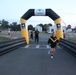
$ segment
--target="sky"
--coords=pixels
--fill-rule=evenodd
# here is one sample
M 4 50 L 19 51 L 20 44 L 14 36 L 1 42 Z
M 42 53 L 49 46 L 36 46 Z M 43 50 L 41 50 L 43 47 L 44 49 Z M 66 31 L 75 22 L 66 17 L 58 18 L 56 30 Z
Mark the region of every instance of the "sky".
M 51 9 L 60 16 L 62 20 L 63 20 L 61 24 L 65 26 L 69 25 L 69 24 L 73 27 L 75 27 L 76 25 L 76 0 L 0 0 L 0 20 L 4 19 L 9 22 L 11 23 L 12 22 L 16 22 L 20 23 L 20 19 L 22 15 L 28 11 L 30 9 L 49 9 L 47 8 Z M 46 16 L 32 16 L 32 17 L 28 19 L 26 23 L 27 25 L 32 24 L 33 26 L 37 26 L 35 25 L 42 23 L 43 24 L 48 23 L 46 24 L 50 23 L 54 24 L 54 21 L 48 17 Z

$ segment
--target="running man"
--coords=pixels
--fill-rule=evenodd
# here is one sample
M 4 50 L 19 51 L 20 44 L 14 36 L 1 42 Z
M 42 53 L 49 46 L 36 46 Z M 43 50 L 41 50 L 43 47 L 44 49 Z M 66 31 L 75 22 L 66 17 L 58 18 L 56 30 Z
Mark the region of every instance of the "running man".
M 54 33 L 53 33 L 51 37 L 48 39 L 48 43 L 51 47 L 51 57 L 52 59 L 55 52 L 55 49 L 59 41 L 58 40 Z

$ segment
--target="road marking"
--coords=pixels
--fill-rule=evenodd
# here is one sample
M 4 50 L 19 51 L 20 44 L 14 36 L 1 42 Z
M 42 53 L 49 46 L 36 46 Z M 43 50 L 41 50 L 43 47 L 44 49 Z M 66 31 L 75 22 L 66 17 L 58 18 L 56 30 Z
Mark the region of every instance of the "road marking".
M 50 46 L 49 45 L 45 45 L 46 48 L 49 49 L 50 49 Z M 23 48 L 29 48 L 30 45 L 27 45 Z M 35 49 L 36 48 L 40 48 L 40 45 L 36 45 Z M 43 47 L 42 46 L 42 48 L 43 48 Z
M 45 46 L 49 49 L 50 48 L 49 45 L 47 45 Z
M 26 45 L 25 48 L 28 48 L 29 46 L 30 45 Z
M 36 48 L 39 48 L 39 45 L 36 45 Z

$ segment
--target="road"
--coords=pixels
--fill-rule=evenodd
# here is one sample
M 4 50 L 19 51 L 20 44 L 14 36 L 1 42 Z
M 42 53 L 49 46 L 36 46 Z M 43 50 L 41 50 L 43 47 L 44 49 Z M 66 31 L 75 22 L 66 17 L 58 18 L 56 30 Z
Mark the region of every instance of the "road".
M 50 58 L 50 54 L 48 54 L 49 49 L 47 45 L 47 39 L 43 38 L 44 39 L 40 38 L 40 42 L 38 44 L 31 40 L 30 39 L 30 44 L 15 50 L 6 54 L 2 56 L 0 56 L 0 75 L 76 75 L 76 58 L 70 54 L 65 50 L 63 49 L 59 46 L 56 48 L 56 53 L 54 54 L 54 58 L 52 59 Z

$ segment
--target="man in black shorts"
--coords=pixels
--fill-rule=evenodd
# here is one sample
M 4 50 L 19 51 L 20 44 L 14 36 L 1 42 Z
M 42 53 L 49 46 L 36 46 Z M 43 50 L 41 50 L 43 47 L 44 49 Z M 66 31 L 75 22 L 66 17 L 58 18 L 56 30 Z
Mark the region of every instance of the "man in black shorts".
M 48 39 L 48 43 L 51 47 L 51 57 L 52 59 L 55 52 L 55 49 L 59 41 L 58 40 L 54 33 L 53 33 L 51 37 Z

